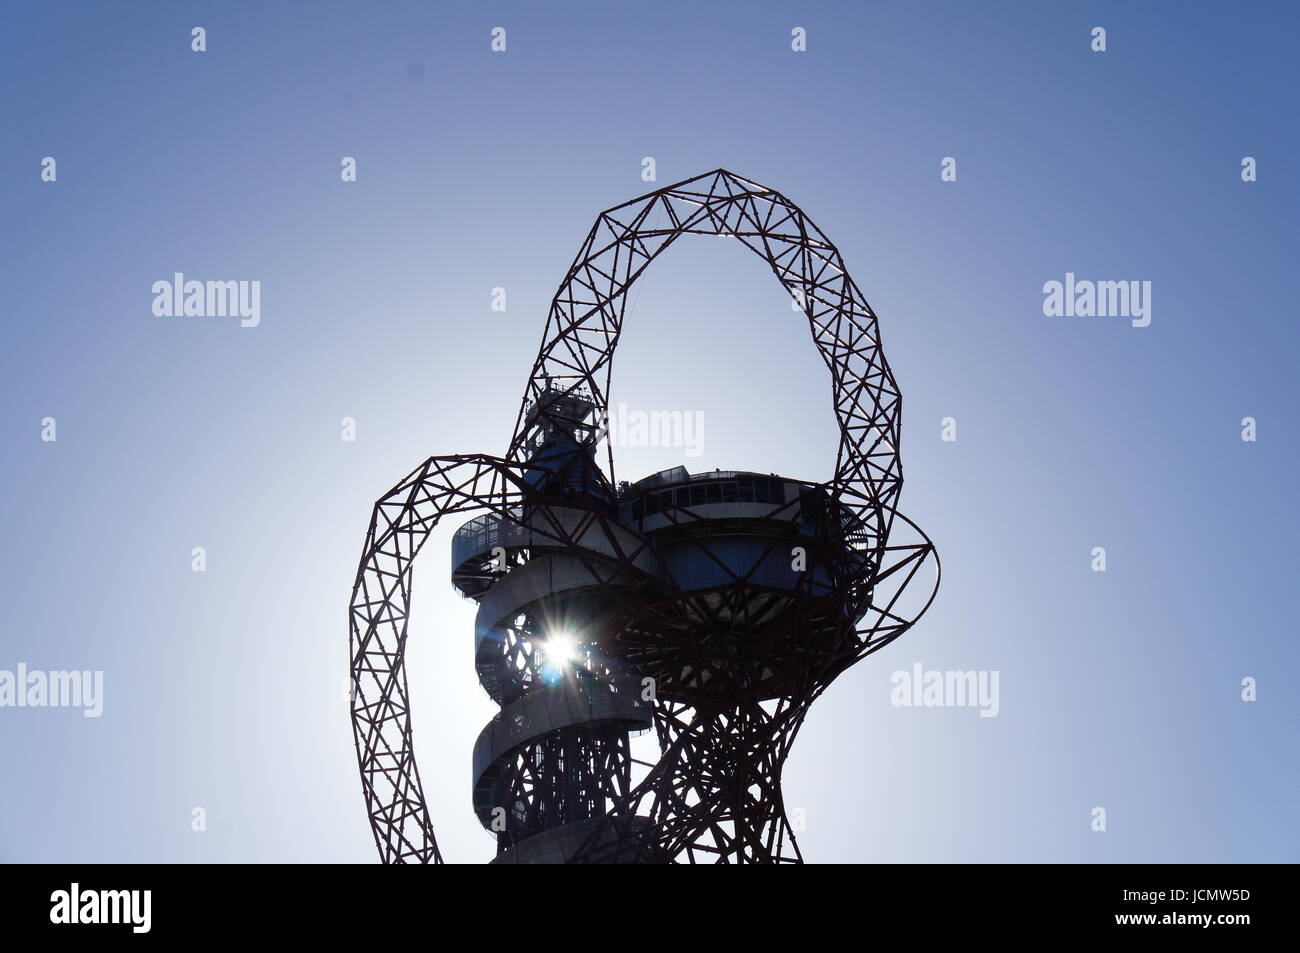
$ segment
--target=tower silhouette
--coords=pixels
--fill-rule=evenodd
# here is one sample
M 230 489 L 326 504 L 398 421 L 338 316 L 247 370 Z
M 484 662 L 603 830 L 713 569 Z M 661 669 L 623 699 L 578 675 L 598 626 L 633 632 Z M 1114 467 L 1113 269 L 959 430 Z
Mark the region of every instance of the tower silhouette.
M 828 238 L 786 197 L 723 169 L 661 189 L 601 213 L 556 294 L 507 454 L 430 457 L 376 503 L 351 599 L 352 721 L 364 793 L 377 848 L 384 862 L 441 862 L 414 757 L 404 656 L 412 563 L 429 532 L 446 517 L 480 511 L 452 540 L 452 583 L 476 603 L 475 662 L 480 683 L 501 710 L 476 739 L 473 760 L 472 806 L 480 822 L 497 836 L 497 862 L 798 862 L 803 860 L 781 795 L 781 768 L 810 705 L 842 671 L 904 633 L 929 606 L 939 583 L 934 545 L 896 509 L 901 487 L 899 390 L 881 349 L 877 319 Z M 603 441 L 612 363 L 630 287 L 657 255 L 687 233 L 732 236 L 764 258 L 802 312 L 829 373 L 840 435 L 834 475 L 824 483 L 747 471 L 688 472 L 681 466 L 615 486 L 612 442 Z M 631 737 L 652 730 L 659 750 L 654 762 L 634 757 Z

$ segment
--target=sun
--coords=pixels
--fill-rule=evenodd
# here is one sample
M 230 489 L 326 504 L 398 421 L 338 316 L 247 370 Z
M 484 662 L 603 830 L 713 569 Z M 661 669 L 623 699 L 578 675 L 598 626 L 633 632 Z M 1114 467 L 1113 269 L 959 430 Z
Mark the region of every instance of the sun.
M 561 667 L 573 662 L 577 656 L 577 643 L 573 636 L 567 632 L 562 631 L 552 634 L 541 647 L 546 663 L 550 666 Z

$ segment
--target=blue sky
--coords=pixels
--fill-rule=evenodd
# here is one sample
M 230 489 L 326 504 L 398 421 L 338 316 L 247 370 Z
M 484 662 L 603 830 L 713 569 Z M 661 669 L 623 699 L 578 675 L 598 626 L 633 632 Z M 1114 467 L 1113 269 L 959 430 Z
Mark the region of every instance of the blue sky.
M 786 802 L 807 812 L 800 845 L 809 861 L 1296 861 L 1297 709 L 1286 674 L 1295 670 L 1296 222 L 1297 8 L 1292 4 L 758 4 L 59 4 L 10 10 L 0 43 L 7 310 L 2 380 L 7 604 L 0 666 L 104 671 L 105 714 L 0 708 L 0 748 L 15 768 L 0 798 L 0 857 L 7 860 L 372 861 L 344 699 L 347 601 L 372 501 L 429 454 L 505 450 L 553 292 L 599 210 L 718 166 L 783 191 L 836 243 L 879 318 L 885 349 L 903 392 L 904 509 L 938 544 L 945 582 L 932 612 L 905 637 L 844 675 L 815 706 L 785 771 Z M 701 411 L 707 423 L 703 456 L 643 447 L 620 456 L 620 478 L 679 464 L 828 477 L 836 435 L 826 378 L 807 333 L 761 261 L 729 241 L 686 238 L 648 272 L 629 316 L 610 396 L 631 406 Z M 494 709 L 473 677 L 471 607 L 450 590 L 445 526 L 417 565 L 410 660 L 418 752 L 444 854 L 483 862 L 494 849 L 470 813 L 470 745 Z M 151 285 L 180 271 L 193 278 L 261 281 L 261 324 L 153 316 Z M 893 707 L 889 677 L 919 662 L 929 669 L 999 671 L 1001 712 Z M 1065 277 L 1152 282 L 1152 322 L 1044 316 L 1042 284 Z M 488 50 L 492 27 L 507 28 L 507 52 Z M 1258 701 L 1241 701 L 1241 678 L 1258 678 Z M 340 181 L 341 157 L 357 159 L 357 182 Z M 190 51 L 192 27 L 207 29 L 207 52 Z M 1241 181 L 1242 157 L 1257 158 L 1258 181 Z M 1107 572 L 1090 571 L 1093 547 L 1107 548 Z M 57 419 L 57 442 L 40 441 L 42 418 Z M 1092 27 L 1106 27 L 1107 51 L 1090 50 Z M 507 288 L 507 311 L 489 309 L 492 288 Z M 957 181 L 939 180 L 944 156 L 957 159 Z M 790 50 L 793 27 L 807 29 L 807 52 Z M 208 552 L 207 572 L 190 571 L 194 546 Z M 44 156 L 57 159 L 57 181 L 40 181 Z M 357 441 L 340 440 L 341 418 L 357 420 Z M 940 440 L 942 418 L 956 418 L 958 440 Z M 1258 440 L 1241 441 L 1244 416 L 1258 420 Z M 645 156 L 656 159 L 657 182 L 641 181 Z

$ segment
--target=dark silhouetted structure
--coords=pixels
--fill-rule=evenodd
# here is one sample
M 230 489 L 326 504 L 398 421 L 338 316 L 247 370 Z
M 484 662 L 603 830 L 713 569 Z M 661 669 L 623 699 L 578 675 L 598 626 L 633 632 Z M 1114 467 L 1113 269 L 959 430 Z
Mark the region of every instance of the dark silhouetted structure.
M 830 241 L 785 196 L 721 169 L 665 188 L 600 214 L 555 297 L 507 456 L 465 455 L 429 458 L 376 503 L 351 602 L 353 726 L 366 804 L 379 853 L 385 862 L 440 861 L 413 754 L 409 694 L 403 664 L 413 560 L 430 531 L 447 516 L 480 511 L 452 539 L 452 584 L 476 603 L 476 664 L 480 683 L 502 710 L 479 735 L 473 758 L 473 810 L 498 840 L 497 862 L 796 862 L 802 859 L 781 797 L 781 767 L 809 706 L 841 671 L 900 635 L 928 608 L 938 584 L 938 562 L 928 538 L 895 510 L 903 481 L 899 457 L 899 392 L 881 348 L 877 320 Z M 730 235 L 762 256 L 802 311 L 830 375 L 840 437 L 834 476 L 824 484 L 746 470 L 692 474 L 680 467 L 615 486 L 612 446 L 604 470 L 597 463 L 614 355 L 631 283 L 675 240 L 685 234 Z M 657 761 L 634 759 L 630 736 L 652 729 L 659 745 Z

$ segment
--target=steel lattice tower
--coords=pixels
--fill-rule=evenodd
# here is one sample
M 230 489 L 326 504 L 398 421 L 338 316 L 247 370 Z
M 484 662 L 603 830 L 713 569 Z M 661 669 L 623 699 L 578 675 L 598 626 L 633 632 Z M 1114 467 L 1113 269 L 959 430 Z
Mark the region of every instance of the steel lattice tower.
M 412 562 L 430 531 L 448 515 L 478 513 L 453 538 L 453 584 L 476 603 L 476 665 L 481 684 L 501 709 L 474 746 L 473 804 L 480 821 L 498 837 L 498 862 L 793 862 L 802 860 L 781 798 L 780 769 L 810 705 L 840 672 L 904 633 L 928 607 L 938 586 L 938 557 L 926 536 L 895 509 L 901 489 L 899 391 L 881 348 L 877 320 L 829 239 L 785 196 L 722 169 L 664 188 L 600 214 L 556 294 L 507 454 L 430 457 L 376 503 L 351 599 L 352 721 L 365 799 L 377 847 L 384 862 L 441 862 L 415 764 L 404 661 Z M 834 475 L 824 484 L 745 471 L 690 474 L 680 467 L 615 488 L 612 446 L 603 471 L 596 459 L 607 410 L 611 365 L 632 283 L 670 244 L 687 233 L 732 236 L 761 256 L 804 314 L 829 374 L 840 434 Z M 656 762 L 634 760 L 628 737 L 652 729 L 659 747 Z M 923 569 L 932 582 L 912 585 Z

